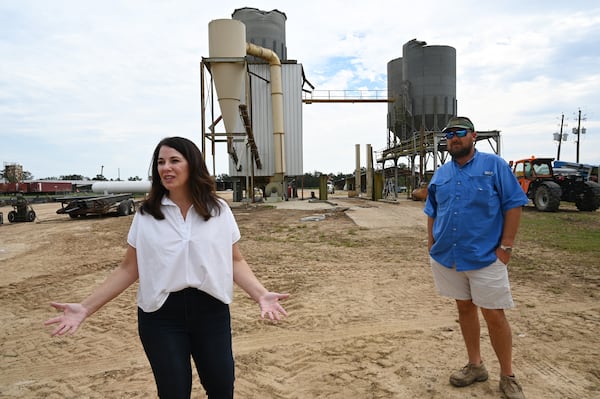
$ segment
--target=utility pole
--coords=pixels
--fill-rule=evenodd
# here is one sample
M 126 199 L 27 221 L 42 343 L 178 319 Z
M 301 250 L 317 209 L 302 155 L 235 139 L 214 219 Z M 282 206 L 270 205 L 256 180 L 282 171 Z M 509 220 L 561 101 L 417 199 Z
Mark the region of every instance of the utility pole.
M 580 143 L 581 134 L 585 134 L 587 132 L 586 131 L 585 127 L 581 127 L 581 121 L 585 121 L 586 119 L 585 114 L 582 118 L 581 108 L 578 111 L 578 122 L 577 129 L 573 128 L 573 133 L 577 133 L 577 137 L 576 158 L 576 162 L 579 163 Z
M 578 119 L 577 134 L 577 138 L 576 157 L 576 162 L 579 163 L 580 143 L 581 122 L 581 109 L 579 109 L 578 114 Z
M 561 143 L 563 139 L 563 134 L 564 116 L 564 112 L 561 116 L 560 134 L 559 135 L 558 139 L 558 143 L 557 160 L 560 160 L 561 144 Z

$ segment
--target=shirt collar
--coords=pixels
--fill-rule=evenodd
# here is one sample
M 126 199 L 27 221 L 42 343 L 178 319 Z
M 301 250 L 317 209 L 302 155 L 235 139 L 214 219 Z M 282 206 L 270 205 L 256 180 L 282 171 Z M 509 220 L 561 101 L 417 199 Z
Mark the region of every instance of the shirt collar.
M 163 195 L 163 196 L 161 200 L 161 205 L 170 206 L 177 206 L 167 195 Z

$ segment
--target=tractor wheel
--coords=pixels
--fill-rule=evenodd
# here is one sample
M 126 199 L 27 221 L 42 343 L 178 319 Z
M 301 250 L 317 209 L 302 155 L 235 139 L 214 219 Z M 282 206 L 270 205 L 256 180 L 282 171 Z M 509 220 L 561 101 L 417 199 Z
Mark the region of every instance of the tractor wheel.
M 129 214 L 134 214 L 136 211 L 135 206 L 135 202 L 133 200 L 129 200 L 128 202 L 129 210 Z
M 35 221 L 36 215 L 34 211 L 33 210 L 29 210 L 27 213 L 27 220 L 28 222 L 32 222 Z
M 122 201 L 118 206 L 117 210 L 117 214 L 120 216 L 126 216 L 130 214 L 130 208 L 129 201 Z
M 548 183 L 542 183 L 535 191 L 533 201 L 535 206 L 538 211 L 549 212 L 555 212 L 558 210 L 560 203 L 561 191 L 560 186 L 556 185 L 551 185 Z
M 16 219 L 17 215 L 15 211 L 10 211 L 8 214 L 8 220 L 10 223 L 14 223 Z
M 575 202 L 577 209 L 581 211 L 594 211 L 600 208 L 600 185 L 596 184 L 591 184 L 594 182 L 587 182 L 587 183 L 582 194 L 578 195 L 578 196 Z

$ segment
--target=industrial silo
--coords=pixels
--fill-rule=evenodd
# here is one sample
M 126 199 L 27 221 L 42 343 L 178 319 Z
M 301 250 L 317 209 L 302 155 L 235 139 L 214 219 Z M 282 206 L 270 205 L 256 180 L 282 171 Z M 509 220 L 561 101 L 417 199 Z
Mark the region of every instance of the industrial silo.
M 216 50 L 209 56 L 218 58 L 241 57 L 237 38 L 243 36 L 244 41 L 269 51 L 259 59 L 246 45 L 244 53 L 249 65 L 234 62 L 230 63 L 225 62 L 228 71 L 241 66 L 244 70 L 245 82 L 235 86 L 240 88 L 241 92 L 230 92 L 221 96 L 218 81 L 215 75 L 215 84 L 224 121 L 228 120 L 225 115 L 232 115 L 232 122 L 225 125 L 227 133 L 252 132 L 252 140 L 233 140 L 229 149 L 229 177 L 253 177 L 255 183 L 262 186 L 276 175 L 299 176 L 303 174 L 302 162 L 303 158 L 302 129 L 302 86 L 305 80 L 302 65 L 293 60 L 286 60 L 285 29 L 286 15 L 278 10 L 267 12 L 252 8 L 243 8 L 234 10 L 231 20 L 214 20 L 209 25 L 209 44 L 214 41 L 220 44 L 208 48 Z M 246 126 L 241 126 L 240 104 L 245 105 L 251 129 Z M 235 32 L 236 41 L 222 39 L 226 42 L 221 44 L 221 37 Z M 216 75 L 217 69 L 221 62 L 214 62 L 211 66 L 212 73 Z M 225 89 L 238 78 L 225 79 Z M 242 30 L 245 35 L 239 35 L 239 26 L 243 26 Z M 274 97 L 280 99 L 279 103 L 274 104 Z M 232 112 L 224 112 L 228 108 Z M 276 119 L 280 126 L 276 126 Z M 228 53 L 224 54 L 226 48 Z
M 234 10 L 231 18 L 243 22 L 246 26 L 246 40 L 258 46 L 272 50 L 277 54 L 281 61 L 287 60 L 287 55 L 285 27 L 286 17 L 285 13 L 278 10 L 266 11 L 259 10 L 255 8 L 246 7 Z M 250 62 L 263 62 L 265 61 L 255 57 L 249 57 Z
M 388 62 L 388 90 L 390 94 L 396 101 L 389 106 L 389 115 L 388 119 L 390 130 L 402 139 L 410 138 L 414 132 L 420 130 L 422 126 L 427 131 L 438 131 L 442 129 L 448 120 L 457 113 L 456 89 L 456 51 L 453 47 L 436 45 L 427 46 L 426 42 L 413 39 L 403 45 L 403 57 Z
M 406 138 L 412 131 L 412 120 L 410 116 L 412 111 L 410 100 L 408 96 L 408 84 L 403 78 L 402 69 L 403 61 L 402 57 L 389 61 L 387 65 L 387 81 L 388 97 L 394 100 L 388 103 L 388 129 L 394 133 L 398 138 Z

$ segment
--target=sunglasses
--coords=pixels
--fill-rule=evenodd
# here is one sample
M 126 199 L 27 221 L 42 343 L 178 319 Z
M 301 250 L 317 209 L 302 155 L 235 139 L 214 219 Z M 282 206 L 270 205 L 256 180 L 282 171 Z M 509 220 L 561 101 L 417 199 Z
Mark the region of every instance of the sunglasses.
M 445 133 L 446 140 L 447 139 L 451 139 L 455 136 L 461 138 L 466 136 L 468 132 L 467 128 L 462 130 L 450 131 L 449 131 Z

